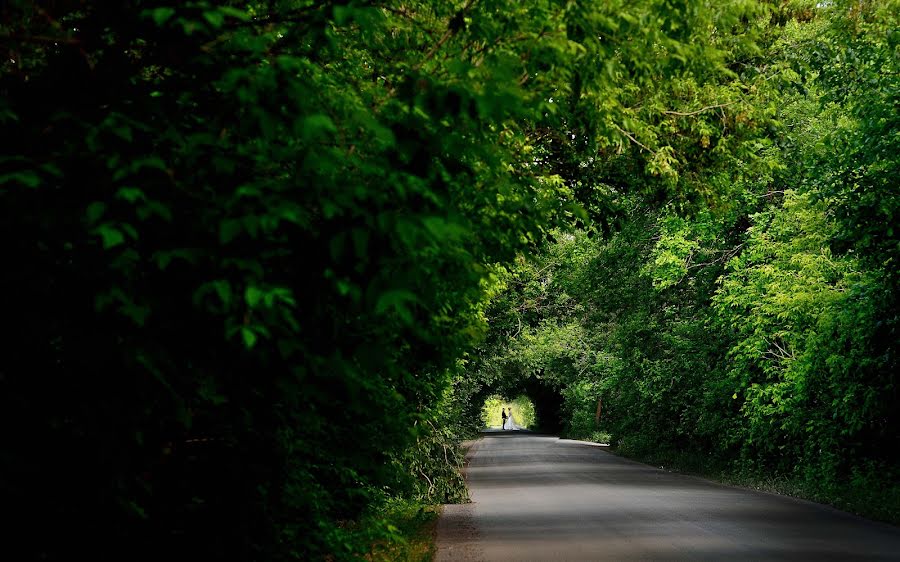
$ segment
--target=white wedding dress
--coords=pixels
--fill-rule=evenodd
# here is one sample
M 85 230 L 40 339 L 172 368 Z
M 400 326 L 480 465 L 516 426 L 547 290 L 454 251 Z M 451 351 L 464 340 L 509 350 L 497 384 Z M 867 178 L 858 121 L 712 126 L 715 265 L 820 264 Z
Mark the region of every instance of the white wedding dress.
M 514 420 L 513 415 L 510 413 L 506 422 L 506 430 L 520 430 L 524 429 L 524 428 L 516 424 Z

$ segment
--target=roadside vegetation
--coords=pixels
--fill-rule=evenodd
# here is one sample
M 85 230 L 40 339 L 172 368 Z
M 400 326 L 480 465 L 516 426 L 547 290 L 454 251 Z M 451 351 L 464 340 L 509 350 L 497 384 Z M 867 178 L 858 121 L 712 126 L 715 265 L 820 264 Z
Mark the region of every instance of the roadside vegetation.
M 460 444 L 483 428 L 485 399 L 529 395 L 533 419 L 522 402 L 510 402 L 520 425 L 561 426 L 567 436 L 607 440 L 624 454 L 750 481 L 785 483 L 784 489 L 889 521 L 900 521 L 900 386 L 898 380 L 900 161 L 897 0 L 740 0 L 728 3 L 660 0 L 585 2 L 497 0 L 97 2 L 11 0 L 0 11 L 0 247 L 7 265 L 0 280 L 6 326 L 0 370 L 0 487 L 10 559 L 161 559 L 173 553 L 200 560 L 333 560 L 427 558 L 426 540 L 436 504 L 466 501 Z

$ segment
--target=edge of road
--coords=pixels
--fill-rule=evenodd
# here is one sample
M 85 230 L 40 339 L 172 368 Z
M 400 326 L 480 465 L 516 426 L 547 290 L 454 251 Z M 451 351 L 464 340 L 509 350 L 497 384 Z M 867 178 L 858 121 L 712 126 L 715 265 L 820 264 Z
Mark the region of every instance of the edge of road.
M 477 528 L 473 522 L 473 511 L 476 505 L 469 499 L 468 503 L 452 504 L 442 504 L 439 509 L 437 520 L 433 533 L 434 544 L 432 561 L 437 562 L 480 562 L 484 560 L 479 541 L 479 536 Z M 461 441 L 461 445 L 464 455 L 464 462 L 461 470 L 468 496 L 468 465 L 484 439 L 481 435 L 473 439 Z M 440 536 L 449 544 L 441 545 Z
M 484 438 L 480 436 L 474 439 L 467 440 L 461 441 L 461 446 L 463 449 L 466 461 L 466 465 L 474 454 L 481 442 Z
M 671 474 L 690 479 L 706 486 L 728 489 L 739 492 L 763 495 L 804 506 L 839 519 L 865 525 L 883 536 L 897 536 L 900 531 L 900 527 L 886 522 L 870 519 L 818 502 L 754 487 L 722 482 L 709 477 L 646 463 L 620 454 L 607 444 L 564 438 L 552 434 L 529 432 L 521 432 L 521 436 L 549 438 L 578 447 L 588 447 L 605 452 L 620 462 L 656 472 Z M 474 519 L 478 504 L 470 501 L 465 504 L 449 504 L 441 506 L 434 532 L 433 562 L 481 562 L 486 559 L 479 538 L 480 533 Z M 468 490 L 468 466 L 492 432 L 461 442 L 464 456 L 464 463 L 461 471 Z
M 658 466 L 637 460 L 618 453 L 607 444 L 571 439 L 567 439 L 556 436 L 559 440 L 597 448 L 628 463 L 634 464 L 660 471 L 689 478 L 712 485 L 776 497 L 799 503 L 850 519 L 881 527 L 885 530 L 896 533 L 900 527 L 887 522 L 871 519 L 846 511 L 841 510 L 833 506 L 811 500 L 750 486 L 728 483 L 697 474 Z
M 479 532 L 473 521 L 473 513 L 477 505 L 470 501 L 465 504 L 446 504 L 441 506 L 433 533 L 434 541 L 433 562 L 475 562 L 484 560 L 484 555 L 479 542 Z M 900 527 L 881 521 L 873 520 L 814 501 L 757 488 L 722 482 L 708 477 L 658 466 L 630 458 L 618 453 L 610 445 L 572 439 L 565 439 L 552 434 L 529 432 L 521 432 L 525 435 L 536 437 L 548 437 L 578 446 L 594 448 L 609 454 L 623 462 L 652 470 L 676 475 L 712 486 L 776 497 L 791 502 L 795 502 L 847 520 L 864 523 L 888 534 L 895 535 L 900 531 Z M 481 434 L 473 439 L 461 441 L 465 460 L 461 471 L 468 490 L 468 467 L 472 459 L 489 435 Z M 439 536 L 449 543 L 440 544 Z

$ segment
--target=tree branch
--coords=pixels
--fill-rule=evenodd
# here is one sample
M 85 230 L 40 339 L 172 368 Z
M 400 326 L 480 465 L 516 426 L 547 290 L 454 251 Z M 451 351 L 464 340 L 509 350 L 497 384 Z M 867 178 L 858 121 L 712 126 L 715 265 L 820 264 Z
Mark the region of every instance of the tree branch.
M 696 115 L 703 112 L 714 109 L 723 108 L 732 105 L 737 102 L 729 102 L 727 103 L 707 106 L 697 110 L 689 112 L 683 112 L 667 110 L 663 111 L 663 113 L 668 115 L 685 116 L 691 116 Z
M 653 154 L 657 153 L 639 141 L 633 136 L 629 133 L 623 129 L 617 124 L 613 123 L 613 125 L 619 132 L 623 134 L 634 143 Z

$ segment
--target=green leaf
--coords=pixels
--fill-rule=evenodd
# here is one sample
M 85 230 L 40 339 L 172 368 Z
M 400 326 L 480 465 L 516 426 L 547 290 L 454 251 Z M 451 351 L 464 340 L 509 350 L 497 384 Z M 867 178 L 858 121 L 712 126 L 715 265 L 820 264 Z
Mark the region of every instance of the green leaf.
M 131 319 L 137 326 L 145 326 L 146 318 L 150 315 L 151 311 L 150 307 L 138 305 L 130 301 L 119 307 L 119 312 Z
M 322 114 L 317 114 L 306 117 L 303 121 L 302 128 L 302 136 L 305 141 L 314 140 L 337 132 L 337 128 L 329 116 Z
M 159 251 L 154 253 L 151 259 L 156 263 L 160 270 L 165 270 L 174 259 L 181 259 L 191 264 L 196 263 L 196 250 L 188 249 L 175 249 L 177 250 L 163 251 Z
M 61 169 L 55 164 L 51 162 L 41 164 L 40 169 L 49 175 L 59 178 L 63 177 L 63 173 Z
M 136 241 L 139 237 L 137 230 L 130 224 L 126 223 L 120 223 L 119 227 L 130 237 Z
M 99 226 L 96 232 L 101 236 L 104 249 L 110 249 L 124 243 L 125 239 L 123 234 L 121 231 L 109 224 Z
M 224 24 L 225 18 L 224 14 L 217 10 L 212 10 L 208 11 L 204 11 L 203 14 L 204 19 L 214 28 L 218 29 Z
M 113 134 L 125 141 L 129 143 L 133 141 L 133 136 L 131 128 L 126 124 L 122 124 L 120 125 L 111 127 L 110 129 Z
M 464 227 L 457 223 L 438 216 L 430 216 L 422 219 L 423 224 L 432 237 L 438 240 L 459 240 L 469 233 Z
M 130 169 L 131 172 L 137 172 L 143 169 L 148 168 L 158 170 L 164 172 L 168 172 L 165 161 L 161 158 L 156 156 L 147 156 L 135 159 L 131 162 Z
M 97 222 L 102 216 L 106 208 L 106 204 L 102 202 L 97 201 L 90 204 L 87 208 L 85 215 L 86 219 L 88 223 L 93 224 Z
M 336 280 L 336 284 L 338 291 L 341 296 L 345 296 L 351 292 L 353 285 L 349 282 L 343 279 Z
M 0 185 L 11 182 L 18 183 L 30 188 L 35 188 L 39 186 L 41 182 L 40 176 L 36 172 L 29 170 L 17 172 L 1 175 L 0 176 Z
M 231 301 L 232 293 L 230 285 L 228 281 L 224 280 L 219 280 L 214 282 L 213 281 L 213 286 L 223 304 L 227 306 L 229 305 Z
M 249 307 L 256 308 L 260 301 L 263 297 L 264 293 L 258 287 L 252 286 L 248 286 L 245 291 L 245 299 Z
M 151 216 L 156 215 L 167 222 L 172 222 L 173 218 L 172 212 L 166 205 L 154 200 L 147 200 L 144 205 L 138 208 L 137 212 L 138 216 L 141 220 L 145 220 Z
M 134 187 L 124 187 L 117 190 L 116 197 L 132 203 L 140 199 L 144 199 L 145 197 L 144 193 L 141 189 Z
M 247 349 L 252 349 L 257 341 L 257 336 L 251 328 L 244 326 L 241 330 L 243 341 Z
M 242 21 L 248 21 L 251 19 L 251 15 L 245 10 L 243 10 L 230 6 L 223 6 L 218 8 L 219 12 L 227 16 L 229 16 Z
M 162 7 L 149 10 L 149 15 L 154 21 L 157 25 L 162 25 L 172 17 L 176 12 L 175 8 L 169 7 Z

